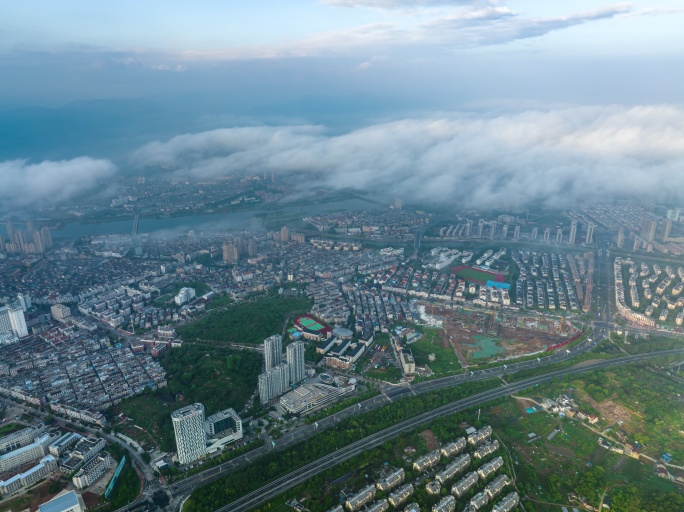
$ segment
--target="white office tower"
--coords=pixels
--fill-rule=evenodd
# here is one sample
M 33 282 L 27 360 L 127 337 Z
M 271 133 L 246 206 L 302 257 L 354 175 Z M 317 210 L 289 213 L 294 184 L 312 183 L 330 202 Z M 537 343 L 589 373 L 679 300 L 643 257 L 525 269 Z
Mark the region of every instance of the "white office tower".
M 9 306 L 9 314 L 10 320 L 12 327 L 13 332 L 20 338 L 28 336 L 28 331 L 27 326 L 25 321 L 24 312 L 21 306 L 17 304 Z
M 305 359 L 305 345 L 301 342 L 295 342 L 287 346 L 286 353 L 286 358 L 289 369 L 289 384 L 294 384 L 303 380 L 306 376 Z
M 194 461 L 206 455 L 205 417 L 203 404 L 196 403 L 177 410 L 171 414 L 175 435 L 178 458 L 181 465 L 184 465 Z
M 269 372 L 274 368 L 282 363 L 282 339 L 280 335 L 274 335 L 264 340 L 265 372 Z
M 12 343 L 18 338 L 22 338 L 28 336 L 28 332 L 22 308 L 19 304 L 0 307 L 0 344 L 5 343 Z
M 7 306 L 0 306 L 0 344 L 2 339 L 7 340 L 4 342 L 10 342 L 15 340 L 15 338 L 12 327 L 12 324 L 10 320 L 9 309 Z

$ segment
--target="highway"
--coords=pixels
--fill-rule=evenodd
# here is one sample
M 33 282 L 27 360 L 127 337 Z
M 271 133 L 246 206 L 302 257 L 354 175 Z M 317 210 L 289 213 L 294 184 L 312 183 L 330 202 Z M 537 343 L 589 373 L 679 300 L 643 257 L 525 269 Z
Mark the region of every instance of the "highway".
M 575 374 L 637 362 L 651 357 L 673 355 L 684 353 L 684 348 L 647 354 L 642 354 L 601 361 L 579 367 L 573 367 L 526 379 L 516 383 L 509 384 L 462 399 L 404 421 L 337 450 L 286 475 L 256 490 L 221 508 L 216 512 L 242 512 L 253 508 L 264 502 L 301 483 L 320 472 L 322 468 L 328 469 L 365 451 L 376 447 L 402 433 L 412 430 L 441 416 L 450 415 L 495 399 L 509 395 L 555 378 Z
M 594 348 L 602 340 L 606 333 L 606 329 L 598 328 L 591 333 L 586 340 L 571 348 L 563 348 L 549 355 L 532 360 L 495 367 L 432 380 L 413 385 L 384 386 L 381 394 L 320 420 L 315 424 L 301 426 L 285 434 L 281 439 L 277 440 L 275 449 L 282 449 L 315 435 L 317 431 L 332 427 L 343 419 L 379 408 L 394 400 L 411 395 L 415 395 L 434 391 L 466 382 L 474 382 L 508 375 L 519 371 L 566 361 Z M 225 474 L 242 468 L 272 448 L 269 444 L 246 454 L 175 483 L 172 488 L 174 509 L 196 488 L 220 478 Z

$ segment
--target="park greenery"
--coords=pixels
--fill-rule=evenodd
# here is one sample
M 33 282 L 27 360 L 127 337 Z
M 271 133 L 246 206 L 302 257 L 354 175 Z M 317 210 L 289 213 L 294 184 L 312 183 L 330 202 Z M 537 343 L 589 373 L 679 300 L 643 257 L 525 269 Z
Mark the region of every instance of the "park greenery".
M 410 418 L 460 399 L 499 386 L 495 380 L 488 380 L 446 389 L 431 393 L 399 399 L 385 407 L 343 420 L 334 428 L 326 430 L 302 442 L 280 451 L 269 452 L 247 467 L 236 473 L 230 473 L 221 479 L 195 490 L 184 506 L 184 512 L 207 512 L 215 510 L 239 497 L 260 487 L 271 481 L 351 443 Z
M 178 333 L 182 339 L 192 341 L 198 340 L 216 342 L 228 342 L 250 344 L 258 344 L 271 335 L 281 333 L 284 322 L 292 315 L 306 313 L 312 305 L 307 297 L 282 297 L 262 296 L 247 302 L 227 307 L 219 311 L 212 311 L 198 319 L 177 328 Z
M 4 425 L 0 426 L 0 436 L 4 436 L 20 430 L 24 428 L 26 428 L 22 425 L 17 423 L 9 423 Z
M 225 347 L 194 345 L 186 345 L 164 353 L 161 363 L 167 373 L 168 386 L 155 390 L 149 390 L 140 395 L 124 400 L 112 408 L 109 414 L 111 418 L 122 413 L 147 432 L 153 435 L 155 441 L 164 452 L 174 450 L 174 437 L 170 414 L 176 409 L 196 402 L 203 403 L 207 416 L 232 406 L 238 412 L 244 408 L 257 384 L 257 378 L 262 366 L 261 355 L 251 350 L 236 350 Z
M 130 457 L 127 457 L 125 464 L 104 507 L 98 509 L 106 512 L 118 509 L 130 503 L 136 499 L 140 493 L 141 487 L 140 479 L 136 471 L 130 461 Z M 125 454 L 123 448 L 115 444 L 111 444 L 108 449 L 113 458 L 119 463 Z
M 174 466 L 165 466 L 162 472 L 167 478 L 170 483 L 182 479 L 186 478 L 234 459 L 246 453 L 248 453 L 264 445 L 265 441 L 259 437 L 242 446 L 236 447 L 232 447 L 218 456 L 214 456 L 205 460 L 192 469 L 182 471 Z
M 378 395 L 380 393 L 373 388 L 369 387 L 366 391 L 358 394 L 352 397 L 327 407 L 324 409 L 310 415 L 306 417 L 306 423 L 310 424 L 341 411 L 349 407 L 357 404 Z

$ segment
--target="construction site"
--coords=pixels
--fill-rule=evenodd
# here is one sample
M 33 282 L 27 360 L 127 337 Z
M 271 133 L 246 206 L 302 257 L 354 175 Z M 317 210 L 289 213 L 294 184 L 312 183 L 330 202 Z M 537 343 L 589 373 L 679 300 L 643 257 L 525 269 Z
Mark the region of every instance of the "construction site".
M 517 314 L 512 312 L 475 310 L 461 307 L 450 308 L 435 304 L 422 303 L 425 312 L 424 316 L 432 320 L 432 325 L 439 325 L 442 329 L 440 340 L 445 348 L 452 348 L 462 367 L 480 363 L 513 358 L 545 351 L 549 347 L 578 334 L 579 330 L 562 317 Z

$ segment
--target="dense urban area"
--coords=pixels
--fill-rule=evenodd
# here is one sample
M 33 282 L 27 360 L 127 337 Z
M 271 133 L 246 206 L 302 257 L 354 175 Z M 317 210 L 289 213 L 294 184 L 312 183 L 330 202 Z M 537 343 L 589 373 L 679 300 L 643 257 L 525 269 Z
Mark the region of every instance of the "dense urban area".
M 647 202 L 617 202 L 561 211 L 520 209 L 452 211 L 418 209 L 398 198 L 389 206 L 366 197 L 324 192 L 310 206 L 288 203 L 291 186 L 268 173 L 202 180 L 126 177 L 107 206 L 89 199 L 29 215 L 9 211 L 0 235 L 0 512 L 25 510 L 170 511 L 191 512 L 269 510 L 306 512 L 465 511 L 684 511 L 684 344 L 684 208 Z

